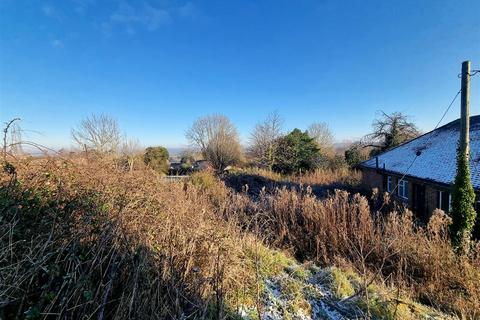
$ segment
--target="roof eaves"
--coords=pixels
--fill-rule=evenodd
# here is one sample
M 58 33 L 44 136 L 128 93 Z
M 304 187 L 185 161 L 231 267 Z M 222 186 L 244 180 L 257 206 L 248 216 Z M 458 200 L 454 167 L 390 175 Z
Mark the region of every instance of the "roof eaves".
M 413 175 L 405 174 L 405 178 L 412 178 L 417 180 L 421 180 L 427 183 L 443 186 L 448 187 L 450 187 L 454 184 L 451 184 L 439 181 L 432 179 L 421 177 Z M 378 171 L 380 171 L 383 173 L 392 175 L 396 175 L 402 177 L 404 176 L 404 173 L 385 169 L 380 169 L 379 167 Z M 475 192 L 479 192 L 480 191 L 480 187 L 475 187 L 472 183 L 472 186 Z M 364 166 L 364 168 L 365 168 L 373 170 L 377 170 L 376 168 L 372 167 Z

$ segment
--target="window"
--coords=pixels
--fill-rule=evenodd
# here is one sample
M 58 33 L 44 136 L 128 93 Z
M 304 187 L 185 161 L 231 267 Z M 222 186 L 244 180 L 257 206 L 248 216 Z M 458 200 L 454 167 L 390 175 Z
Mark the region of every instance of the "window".
M 404 180 L 400 180 L 398 186 L 398 194 L 401 198 L 408 199 L 409 191 L 409 185 L 408 181 Z
M 440 191 L 440 189 L 437 193 L 437 207 L 447 213 L 450 212 L 451 208 L 451 195 L 449 192 L 445 191 Z
M 390 192 L 393 190 L 393 180 L 391 176 L 388 176 L 387 179 L 387 191 Z

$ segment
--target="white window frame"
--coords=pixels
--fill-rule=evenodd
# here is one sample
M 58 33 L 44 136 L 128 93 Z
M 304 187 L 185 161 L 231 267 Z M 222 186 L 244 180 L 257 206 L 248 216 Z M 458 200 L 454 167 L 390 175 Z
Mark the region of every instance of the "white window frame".
M 437 209 L 442 209 L 443 196 L 445 192 L 446 191 L 441 190 L 437 190 L 439 191 L 439 208 Z M 448 208 L 449 212 L 451 211 L 452 207 L 452 193 L 450 192 L 448 192 Z
M 398 196 L 403 199 L 408 200 L 409 198 L 408 190 L 409 184 L 407 180 L 402 179 L 402 180 L 399 181 L 398 186 Z
M 392 192 L 393 180 L 392 176 L 387 176 L 387 190 L 388 192 Z

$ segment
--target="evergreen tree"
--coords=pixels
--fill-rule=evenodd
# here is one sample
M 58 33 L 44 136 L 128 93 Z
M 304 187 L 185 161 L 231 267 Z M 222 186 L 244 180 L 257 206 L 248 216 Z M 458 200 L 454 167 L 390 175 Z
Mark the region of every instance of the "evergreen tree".
M 455 247 L 465 249 L 468 242 L 471 236 L 471 233 L 475 223 L 476 215 L 474 207 L 475 195 L 471 181 L 470 174 L 468 155 L 459 148 L 457 149 L 457 169 L 452 196 L 452 208 L 451 212 L 452 222 L 450 229 L 452 242 Z
M 309 136 L 307 132 L 303 132 L 299 129 L 295 129 L 287 135 L 279 139 L 277 151 L 275 157 L 275 162 L 273 169 L 278 172 L 287 173 L 314 170 L 318 162 L 320 155 L 318 146 L 314 139 Z
M 160 173 L 168 173 L 169 166 L 168 162 L 169 154 L 168 150 L 166 148 L 159 146 L 161 147 L 150 147 L 146 148 L 144 155 L 144 163 L 154 170 Z
M 364 152 L 362 152 L 362 148 L 359 144 L 355 144 L 351 146 L 346 150 L 345 149 L 344 156 L 345 160 L 349 167 L 354 167 L 363 161 L 367 160 L 368 158 L 367 154 Z

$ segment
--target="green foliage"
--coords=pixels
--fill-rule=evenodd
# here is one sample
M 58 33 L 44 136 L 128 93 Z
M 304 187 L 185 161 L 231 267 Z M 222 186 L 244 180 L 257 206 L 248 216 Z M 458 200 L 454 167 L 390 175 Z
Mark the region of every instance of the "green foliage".
M 186 155 L 181 158 L 181 165 L 183 170 L 187 170 L 191 169 L 195 162 L 195 158 L 191 155 Z
M 287 257 L 283 252 L 277 250 L 273 250 L 259 244 L 254 250 L 246 249 L 246 255 L 250 261 L 257 261 L 258 265 L 257 264 L 258 271 L 262 278 L 266 278 L 278 275 L 286 269 L 296 264 L 292 258 Z
M 343 271 L 336 267 L 331 267 L 329 271 L 330 271 L 330 285 L 333 293 L 338 299 L 342 299 L 350 296 L 355 293 L 354 288 L 349 280 L 347 276 Z
M 462 152 L 459 147 L 457 151 L 457 169 L 452 196 L 452 208 L 451 212 L 452 222 L 450 229 L 451 237 L 453 245 L 458 248 L 464 246 L 470 239 L 472 230 L 475 224 L 476 214 L 474 207 L 475 195 L 472 185 L 470 176 L 470 172 L 467 153 Z
M 305 285 L 304 282 L 295 279 L 289 278 L 284 278 L 280 283 L 280 290 L 282 295 L 287 302 L 286 309 L 284 312 L 284 318 L 289 318 L 290 314 L 291 313 L 295 314 L 302 310 L 307 314 L 311 314 L 311 306 L 303 293 L 303 289 Z
M 345 160 L 347 162 L 348 166 L 353 167 L 357 165 L 366 159 L 365 155 L 361 152 L 360 146 L 356 145 L 352 146 L 344 152 Z
M 293 264 L 292 264 L 285 268 L 285 271 L 291 276 L 296 279 L 306 281 L 311 276 L 311 272 L 308 270 L 299 265 Z
M 190 177 L 190 181 L 191 181 L 193 185 L 201 187 L 203 189 L 210 189 L 214 187 L 220 183 L 218 179 L 210 172 L 206 171 L 199 171 L 201 172 L 197 172 Z
M 195 160 L 195 158 L 191 155 L 186 155 L 181 158 L 181 163 L 184 164 L 188 165 L 190 166 L 194 164 Z
M 363 297 L 358 301 L 358 305 L 363 311 L 368 313 L 371 318 L 376 319 L 393 320 L 400 319 L 405 320 L 414 319 L 418 319 L 420 315 L 415 315 L 410 309 L 409 305 L 402 303 L 397 303 L 394 301 L 382 296 L 375 295 L 369 298 Z M 429 318 L 425 314 L 422 318 Z
M 294 130 L 287 135 L 279 139 L 278 148 L 276 155 L 276 163 L 273 168 L 275 171 L 283 173 L 303 172 L 315 169 L 316 165 L 320 156 L 318 145 L 316 143 L 313 138 L 309 137 L 308 133 L 295 128 Z
M 326 161 L 326 165 L 325 169 L 338 170 L 342 169 L 347 167 L 347 164 L 343 156 L 339 155 L 340 154 L 336 154 L 332 156 L 327 158 Z
M 144 157 L 144 161 L 146 165 L 158 172 L 163 173 L 168 173 L 168 162 L 169 154 L 167 149 L 163 147 L 149 147 L 145 150 Z

